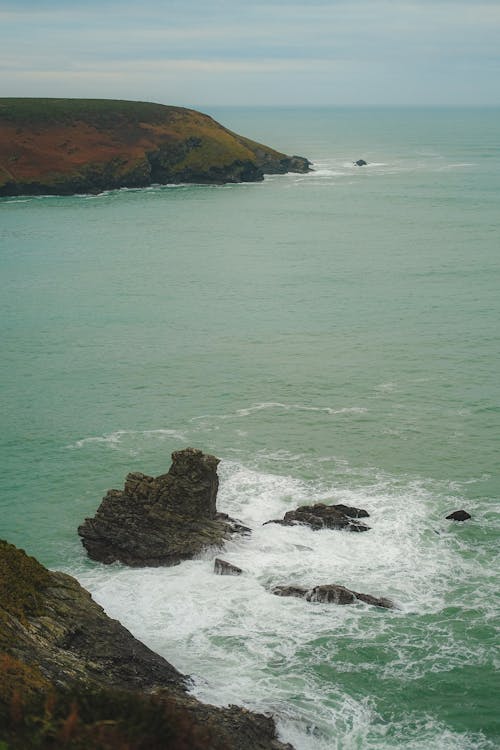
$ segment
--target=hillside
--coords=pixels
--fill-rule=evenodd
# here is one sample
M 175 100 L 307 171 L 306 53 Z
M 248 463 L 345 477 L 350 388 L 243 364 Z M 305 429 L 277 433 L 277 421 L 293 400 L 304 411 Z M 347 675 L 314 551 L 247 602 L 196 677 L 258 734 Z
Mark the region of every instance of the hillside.
M 133 101 L 72 99 L 0 98 L 0 196 L 97 192 L 123 187 L 142 187 L 154 184 L 196 183 L 205 184 L 258 181 L 266 174 L 309 171 L 309 162 L 305 158 L 287 155 L 231 132 L 207 115 L 185 108 Z

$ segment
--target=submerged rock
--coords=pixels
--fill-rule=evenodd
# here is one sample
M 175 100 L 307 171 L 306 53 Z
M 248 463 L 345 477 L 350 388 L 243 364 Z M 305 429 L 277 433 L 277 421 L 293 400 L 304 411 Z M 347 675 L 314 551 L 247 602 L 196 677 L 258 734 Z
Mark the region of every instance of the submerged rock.
M 226 561 L 219 558 L 216 558 L 214 562 L 214 573 L 220 575 L 242 575 L 242 569 Z
M 369 516 L 366 510 L 352 507 L 341 504 L 327 505 L 323 503 L 318 503 L 311 506 L 300 506 L 295 510 L 285 513 L 284 518 L 271 520 L 265 523 L 274 523 L 287 526 L 299 524 L 307 525 L 314 530 L 325 529 L 343 529 L 352 532 L 361 532 L 368 531 L 370 527 L 364 524 L 351 522 L 353 518 L 360 518 Z
M 379 598 L 366 594 L 356 592 L 338 584 L 327 584 L 308 588 L 294 585 L 278 586 L 272 589 L 272 593 L 279 596 L 291 596 L 305 599 L 310 602 L 322 602 L 333 603 L 341 605 L 351 604 L 360 601 L 376 606 L 386 608 L 394 608 L 394 603 L 389 599 L 383 597 Z
M 68 747 L 109 748 L 189 750 L 294 750 L 278 741 L 272 718 L 232 705 L 225 709 L 203 704 L 185 692 L 189 680 L 163 658 L 135 639 L 119 622 L 108 617 L 73 577 L 59 572 L 51 572 L 13 545 L 0 540 L 0 744 L 11 749 Z
M 190 559 L 210 546 L 222 547 L 225 540 L 235 533 L 250 533 L 249 529 L 225 514 L 218 514 L 216 507 L 218 485 L 217 466 L 220 460 L 191 447 L 172 453 L 172 465 L 167 474 L 155 478 L 138 472 L 127 475 L 123 491 L 112 489 L 107 493 L 93 518 L 89 518 L 77 529 L 83 544 L 92 559 L 108 564 L 117 561 L 133 566 L 148 566 L 175 565 L 183 560 Z
M 453 512 L 446 516 L 446 520 L 453 520 L 462 522 L 466 520 L 471 519 L 472 516 L 465 510 L 461 509 Z

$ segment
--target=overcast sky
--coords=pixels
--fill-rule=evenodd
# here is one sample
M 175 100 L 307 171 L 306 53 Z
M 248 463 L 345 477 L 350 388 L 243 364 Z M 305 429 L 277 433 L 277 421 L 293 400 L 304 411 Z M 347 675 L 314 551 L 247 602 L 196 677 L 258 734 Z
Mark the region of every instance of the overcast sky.
M 379 105 L 500 105 L 500 0 L 310 0 L 137 0 L 85 0 L 85 4 L 64 0 L 0 0 L 0 96 L 63 96 L 140 99 L 195 107 L 226 105 L 315 105 L 322 106 Z

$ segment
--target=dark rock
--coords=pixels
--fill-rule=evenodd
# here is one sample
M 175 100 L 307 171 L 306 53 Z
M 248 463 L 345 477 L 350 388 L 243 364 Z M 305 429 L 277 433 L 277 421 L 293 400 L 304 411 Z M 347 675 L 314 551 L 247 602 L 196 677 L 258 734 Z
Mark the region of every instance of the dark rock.
M 316 586 L 308 591 L 305 596 L 306 601 L 315 602 L 322 602 L 333 603 L 341 605 L 350 604 L 356 601 L 356 596 L 354 592 L 340 585 L 334 584 Z
M 108 564 L 117 561 L 133 566 L 175 565 L 198 554 L 208 547 L 222 547 L 225 540 L 235 533 L 249 533 L 249 529 L 225 514 L 217 514 L 216 499 L 218 485 L 217 466 L 220 460 L 192 447 L 172 453 L 172 465 L 168 473 L 155 478 L 138 472 L 127 475 L 123 491 L 109 490 L 93 518 L 89 518 L 77 529 L 83 544 L 92 559 Z
M 364 509 L 357 508 L 352 506 L 347 506 L 343 504 L 337 504 L 330 506 L 339 512 L 350 518 L 362 518 L 369 517 L 369 513 Z
M 366 603 L 379 607 L 392 609 L 395 608 L 394 604 L 389 598 L 383 597 L 375 597 L 371 595 L 358 592 L 354 592 L 357 599 Z
M 200 750 L 294 750 L 278 741 L 272 718 L 235 706 L 219 708 L 201 703 L 186 692 L 188 680 L 163 658 L 139 642 L 117 621 L 109 618 L 75 579 L 68 575 L 50 571 L 12 545 L 0 540 L 0 642 L 2 679 L 0 686 L 0 744 L 15 750 L 38 747 L 126 747 L 130 750 L 161 748 Z M 69 743 L 68 718 L 71 711 L 75 718 Z
M 214 562 L 214 573 L 221 575 L 232 575 L 234 576 L 242 574 L 242 569 L 230 563 L 219 558 L 216 558 Z
M 466 520 L 471 519 L 472 516 L 465 510 L 461 509 L 453 512 L 446 516 L 446 520 L 453 520 L 462 522 Z
M 279 596 L 291 596 L 303 598 L 310 602 L 322 602 L 333 603 L 341 605 L 351 604 L 360 601 L 376 606 L 386 608 L 395 608 L 392 601 L 383 597 L 379 598 L 366 594 L 356 592 L 338 584 L 326 584 L 309 588 L 293 585 L 273 587 L 272 593 Z
M 367 165 L 367 163 L 365 160 L 361 159 L 360 159 L 355 162 L 354 161 L 354 165 L 358 166 L 359 167 Z
M 265 523 L 275 523 L 287 526 L 298 524 L 306 524 L 314 530 L 327 528 L 330 529 L 343 529 L 352 532 L 361 532 L 369 530 L 369 527 L 364 524 L 356 524 L 352 522 L 351 518 L 367 517 L 369 514 L 364 510 L 342 505 L 327 505 L 323 503 L 318 503 L 311 506 L 301 506 L 295 510 L 285 513 L 284 518 L 271 520 Z
M 304 598 L 309 591 L 307 588 L 293 585 L 289 585 L 287 586 L 278 586 L 272 589 L 272 593 L 278 596 L 291 596 L 295 597 Z

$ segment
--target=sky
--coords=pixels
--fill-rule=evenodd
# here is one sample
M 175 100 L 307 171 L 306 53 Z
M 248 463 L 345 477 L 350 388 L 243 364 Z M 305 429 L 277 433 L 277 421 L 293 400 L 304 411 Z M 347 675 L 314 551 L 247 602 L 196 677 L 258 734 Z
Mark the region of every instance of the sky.
M 70 0 L 0 0 L 0 96 L 36 96 L 134 99 L 200 108 L 208 106 L 500 106 L 500 0 L 242 0 L 87 0 L 83 3 Z

